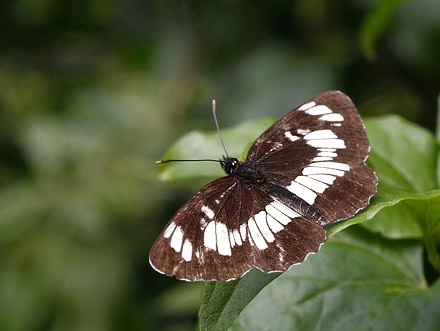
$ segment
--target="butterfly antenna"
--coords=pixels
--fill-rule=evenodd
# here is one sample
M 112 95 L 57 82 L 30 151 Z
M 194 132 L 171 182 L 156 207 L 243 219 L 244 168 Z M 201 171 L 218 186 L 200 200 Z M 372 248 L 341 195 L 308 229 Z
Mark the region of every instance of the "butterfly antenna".
M 228 159 L 229 159 L 229 156 L 224 144 L 221 133 L 218 122 L 216 114 L 216 101 L 214 100 L 212 100 L 212 106 L 213 114 L 216 126 L 220 139 L 222 146 L 225 152 Z
M 155 164 L 162 164 L 172 162 L 198 162 L 202 161 L 215 162 L 220 162 L 220 160 L 210 159 L 170 159 L 166 160 L 161 160 L 155 161 Z

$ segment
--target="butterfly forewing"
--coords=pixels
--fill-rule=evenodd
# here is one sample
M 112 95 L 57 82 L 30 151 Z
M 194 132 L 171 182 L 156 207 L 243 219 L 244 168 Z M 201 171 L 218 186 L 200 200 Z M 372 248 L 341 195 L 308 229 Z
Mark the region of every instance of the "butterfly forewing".
M 259 189 L 230 177 L 225 177 L 208 184 L 181 208 L 171 220 L 154 244 L 150 254 L 150 262 L 155 269 L 168 275 L 173 275 L 180 279 L 193 281 L 198 280 L 210 281 L 208 280 L 226 281 L 240 277 L 255 266 L 266 272 L 284 271 L 294 264 L 302 262 L 308 254 L 316 252 L 325 239 L 325 229 L 313 222 L 306 219 Z
M 374 172 L 364 162 L 369 152 L 369 143 L 364 126 L 353 102 L 344 94 L 338 91 L 331 91 L 322 94 L 290 112 L 278 121 L 262 134 L 250 148 L 247 161 L 265 174 L 272 182 L 285 188 L 317 209 L 325 218 L 324 224 L 333 222 L 353 216 L 356 212 L 365 207 L 376 191 L 377 179 Z
M 369 151 L 369 143 L 364 126 L 355 106 L 349 97 L 338 91 L 329 91 L 318 96 L 291 111 L 276 122 L 257 139 L 248 152 L 247 161 L 256 164 L 260 164 L 272 161 L 285 161 L 285 155 L 289 158 L 309 159 L 311 155 L 326 157 L 334 157 L 333 155 L 317 154 L 325 152 L 338 154 L 338 157 L 356 161 L 365 161 Z M 280 151 L 284 151 L 284 157 L 279 156 Z M 296 165 L 291 163 L 294 168 Z

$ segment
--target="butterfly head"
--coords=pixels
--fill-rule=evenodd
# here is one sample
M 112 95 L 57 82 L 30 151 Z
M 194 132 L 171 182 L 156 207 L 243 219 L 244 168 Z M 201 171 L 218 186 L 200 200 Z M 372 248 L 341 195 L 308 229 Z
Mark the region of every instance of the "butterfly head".
M 234 158 L 222 158 L 224 159 L 220 161 L 221 165 L 225 172 L 229 175 L 231 174 L 239 167 L 240 163 L 238 159 Z

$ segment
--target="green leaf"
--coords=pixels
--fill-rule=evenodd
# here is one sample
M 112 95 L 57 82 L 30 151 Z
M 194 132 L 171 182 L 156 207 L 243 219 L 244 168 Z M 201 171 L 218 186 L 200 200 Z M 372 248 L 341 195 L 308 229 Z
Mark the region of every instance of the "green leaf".
M 392 15 L 398 6 L 402 4 L 406 0 L 377 0 L 377 4 L 375 10 L 366 17 L 363 22 L 360 28 L 359 35 L 359 41 L 361 50 L 366 58 L 369 60 L 374 60 L 376 56 L 374 48 L 377 41 L 380 36 L 385 30 L 390 20 Z
M 429 201 L 440 197 L 440 190 L 435 190 L 424 193 L 410 193 L 398 192 L 392 194 L 380 191 L 380 185 L 378 192 L 367 208 L 348 220 L 327 226 L 327 237 L 330 237 L 340 231 L 352 225 L 362 223 L 362 226 L 366 227 L 374 232 L 378 232 L 385 237 L 396 239 L 411 238 L 420 238 L 421 229 L 417 230 L 413 227 L 406 229 L 401 229 L 406 223 L 400 223 L 398 216 L 401 212 L 401 210 L 394 211 L 394 209 L 398 203 L 399 209 L 402 207 L 399 203 L 406 203 L 410 206 L 419 204 L 424 206 L 424 200 Z M 385 219 L 386 214 L 378 220 L 382 220 L 382 224 L 370 226 L 370 223 L 381 214 L 377 214 L 386 208 L 390 208 L 387 211 L 388 215 L 392 215 L 392 218 Z M 412 216 L 408 215 L 403 222 L 410 220 L 416 221 L 415 225 L 421 220 L 422 222 L 431 221 L 430 217 L 422 217 L 416 218 Z M 416 201 L 413 205 L 408 201 Z M 434 212 L 437 216 L 437 211 Z M 369 222 L 365 221 L 372 220 Z
M 396 115 L 389 115 L 364 120 L 371 145 L 371 152 L 369 158 L 369 162 L 379 175 L 381 184 L 386 184 L 389 191 L 401 190 L 411 192 L 424 192 L 429 190 L 438 189 L 436 178 L 436 158 L 438 151 L 438 147 L 434 136 L 431 132 L 408 121 Z
M 372 148 L 368 162 L 377 172 L 379 179 L 378 192 L 367 208 L 351 219 L 329 226 L 327 230 L 327 238 L 352 225 L 362 223 L 371 230 L 393 238 L 418 238 L 423 235 L 427 237 L 425 244 L 431 248 L 430 261 L 436 267 L 438 259 L 432 239 L 432 233 L 438 230 L 435 220 L 440 218 L 437 208 L 431 208 L 432 201 L 440 197 L 436 179 L 436 161 L 438 149 L 435 139 L 431 133 L 397 116 L 385 116 L 365 121 Z M 204 329 L 226 329 L 238 315 L 265 285 L 269 284 L 278 275 L 267 275 L 257 271 L 253 271 L 241 279 L 233 282 L 206 285 L 203 297 L 203 303 L 200 313 L 200 326 Z M 216 132 L 197 132 L 187 134 L 176 142 L 165 154 L 163 158 L 216 158 L 222 153 L 221 146 Z M 247 122 L 224 131 L 224 138 L 231 155 L 241 155 L 243 161 L 250 145 L 274 120 L 271 119 Z M 219 165 L 174 163 L 163 167 L 162 178 L 171 180 L 201 177 L 217 177 L 223 175 Z M 366 221 L 377 218 L 371 227 Z
M 419 211 L 417 217 L 407 211 L 418 204 L 426 207 L 425 201 L 439 197 L 440 193 L 438 189 L 436 177 L 436 159 L 438 152 L 438 146 L 432 133 L 397 116 L 384 116 L 365 120 L 367 131 L 371 145 L 371 151 L 368 162 L 375 170 L 379 178 L 378 192 L 369 208 L 347 221 L 334 225 L 329 231 L 331 235 L 351 225 L 363 222 L 372 219 L 362 225 L 389 238 L 419 238 L 423 235 L 421 226 L 432 227 L 425 224 L 427 221 L 431 222 L 440 217 L 435 210 L 423 213 Z
M 379 179 L 378 193 L 373 199 L 369 208 L 347 221 L 330 226 L 328 232 L 329 236 L 351 225 L 364 222 L 373 219 L 369 222 L 363 223 L 363 226 L 388 238 L 419 238 L 423 237 L 427 251 L 429 261 L 436 270 L 440 271 L 440 258 L 436 248 L 435 237 L 440 231 L 439 227 L 440 210 L 438 206 L 440 199 L 440 191 L 437 184 L 437 165 L 438 145 L 433 134 L 426 130 L 396 116 L 385 116 L 371 119 L 365 121 L 372 148 L 368 162 L 377 172 Z
M 440 144 L 440 93 L 438 99 L 437 118 L 436 137 L 437 143 Z M 437 185 L 440 186 L 440 149 L 437 155 L 437 166 L 436 170 L 437 178 Z
M 199 314 L 200 318 L 200 330 L 224 330 L 228 328 L 242 310 L 267 284 L 280 275 L 279 273 L 266 274 L 254 268 L 244 277 L 227 283 L 215 282 L 210 282 L 205 285 L 202 301 Z
M 161 159 L 189 159 L 206 158 L 219 159 L 224 153 L 219 138 L 218 133 L 214 131 L 205 132 L 201 131 L 192 131 L 178 139 L 167 151 Z M 274 119 L 267 119 L 252 120 L 227 129 L 222 130 L 223 139 L 230 155 L 241 158 L 246 155 L 247 150 L 252 142 L 274 122 Z M 190 162 L 177 162 L 161 165 L 161 179 L 170 181 L 206 177 L 213 178 L 225 175 L 219 164 L 215 163 L 205 162 L 196 163 Z
M 418 219 L 414 218 L 412 214 L 408 212 L 406 203 L 398 203 L 397 205 L 391 206 L 394 208 L 384 208 L 372 219 L 364 224 L 362 225 L 374 232 L 383 234 L 385 237 L 393 239 L 399 239 L 422 238 L 422 232 L 418 225 Z
M 375 236 L 359 227 L 353 227 L 330 239 L 319 254 L 312 256 L 304 263 L 285 273 L 265 288 L 243 311 L 232 326 L 230 330 L 395 330 L 437 330 L 440 322 L 440 286 L 438 281 L 432 288 L 428 287 L 423 277 L 422 246 L 416 241 L 397 241 Z
M 433 267 L 440 273 L 440 257 L 437 249 L 436 236 L 440 231 L 440 198 L 425 200 L 420 202 L 416 201 L 410 201 L 406 202 L 408 213 L 413 216 L 423 233 L 423 237 L 428 257 L 428 259 Z

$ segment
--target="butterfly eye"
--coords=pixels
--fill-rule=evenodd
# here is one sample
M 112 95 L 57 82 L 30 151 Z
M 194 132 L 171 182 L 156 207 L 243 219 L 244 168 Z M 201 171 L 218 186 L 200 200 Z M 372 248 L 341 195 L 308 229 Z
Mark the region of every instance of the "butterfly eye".
M 235 158 L 234 157 L 231 161 L 231 165 L 233 168 L 237 167 L 239 163 L 237 159 Z

